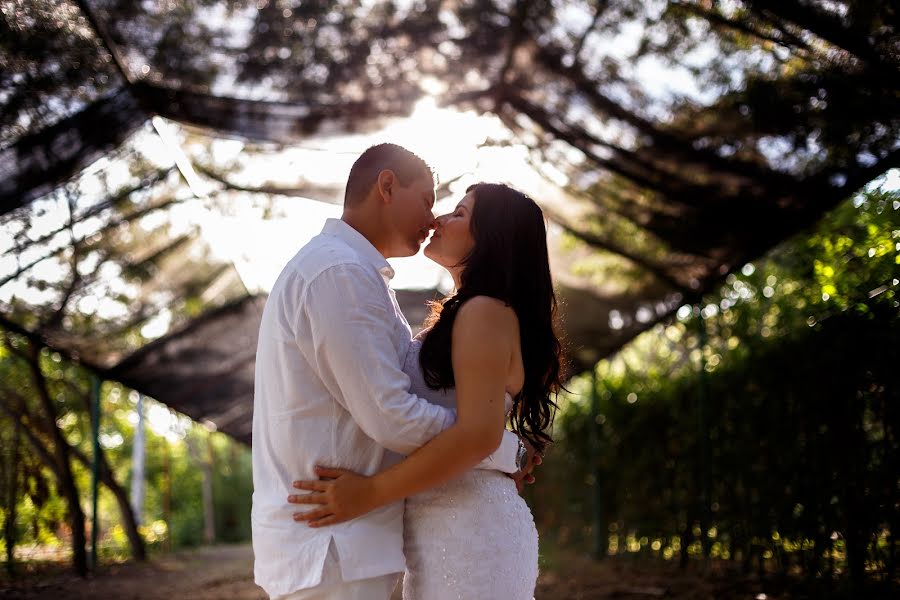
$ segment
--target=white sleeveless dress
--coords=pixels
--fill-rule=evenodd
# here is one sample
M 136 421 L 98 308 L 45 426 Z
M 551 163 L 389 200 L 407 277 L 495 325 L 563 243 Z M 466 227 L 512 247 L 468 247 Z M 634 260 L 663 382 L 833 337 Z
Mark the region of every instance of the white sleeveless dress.
M 403 600 L 532 600 L 538 572 L 538 538 L 532 515 L 527 505 L 517 492 L 514 481 L 501 472 L 473 469 L 454 480 L 407 499 L 404 518 L 404 549 L 407 567 L 403 585 Z M 438 391 L 428 388 L 424 382 L 419 363 L 420 341 L 413 341 L 405 360 L 404 369 L 411 379 L 411 392 L 436 404 L 456 408 L 456 399 L 454 390 Z M 507 395 L 507 409 L 511 402 Z

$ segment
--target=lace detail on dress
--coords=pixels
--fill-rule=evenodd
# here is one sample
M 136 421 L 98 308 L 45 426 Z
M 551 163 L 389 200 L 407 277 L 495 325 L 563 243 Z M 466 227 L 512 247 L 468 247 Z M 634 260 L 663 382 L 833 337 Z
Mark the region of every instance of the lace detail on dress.
M 404 521 L 404 548 L 407 564 L 403 587 L 403 600 L 532 600 L 538 571 L 538 543 L 537 532 L 528 506 L 518 494 L 512 479 L 496 471 L 470 470 L 457 479 L 407 499 Z M 411 392 L 444 406 L 455 407 L 455 395 L 452 390 L 437 392 L 426 387 L 419 368 L 418 353 L 421 344 L 414 341 L 406 358 L 404 370 L 412 380 Z

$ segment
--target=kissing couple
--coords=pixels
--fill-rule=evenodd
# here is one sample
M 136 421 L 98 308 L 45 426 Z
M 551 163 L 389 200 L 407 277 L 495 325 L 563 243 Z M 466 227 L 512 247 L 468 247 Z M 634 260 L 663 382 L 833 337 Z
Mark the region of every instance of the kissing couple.
M 538 537 L 530 510 L 518 494 L 550 440 L 549 430 L 560 384 L 560 344 L 555 328 L 556 301 L 550 275 L 544 215 L 533 199 L 503 184 L 480 183 L 470 187 L 451 213 L 434 218 L 435 184 L 433 172 L 421 158 L 396 144 L 381 144 L 367 149 L 353 164 L 347 181 L 342 218 L 328 220 L 321 233 L 299 250 L 282 271 L 266 302 L 260 327 L 256 364 L 252 446 L 253 478 L 252 529 L 256 583 L 277 600 L 389 600 L 402 572 L 404 600 L 532 600 L 538 571 Z M 387 258 L 415 255 L 433 230 L 424 254 L 452 274 L 456 292 L 434 304 L 422 332 L 414 338 L 389 284 L 394 272 Z

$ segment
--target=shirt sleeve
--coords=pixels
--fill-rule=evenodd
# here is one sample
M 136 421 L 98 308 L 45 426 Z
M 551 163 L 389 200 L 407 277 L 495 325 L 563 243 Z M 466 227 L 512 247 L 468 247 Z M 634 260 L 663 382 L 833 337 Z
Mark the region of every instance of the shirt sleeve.
M 408 455 L 455 422 L 455 412 L 409 393 L 410 380 L 401 367 L 401 360 L 395 342 L 395 314 L 385 286 L 378 275 L 357 264 L 350 263 L 330 267 L 317 276 L 309 285 L 300 306 L 307 314 L 314 363 L 339 404 L 348 411 L 362 430 L 380 445 L 399 454 Z

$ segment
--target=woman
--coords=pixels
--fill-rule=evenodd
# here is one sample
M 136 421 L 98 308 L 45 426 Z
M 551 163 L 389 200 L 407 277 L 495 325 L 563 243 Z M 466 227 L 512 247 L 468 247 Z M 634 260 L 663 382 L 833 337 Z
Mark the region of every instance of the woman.
M 517 493 L 514 481 L 498 472 L 470 469 L 448 483 L 432 486 L 434 473 L 448 474 L 440 458 L 465 452 L 472 467 L 498 447 L 508 415 L 515 431 L 539 452 L 545 448 L 555 405 L 550 397 L 559 391 L 560 345 L 553 326 L 556 304 L 550 276 L 544 220 L 541 210 L 530 198 L 504 185 L 483 183 L 470 187 L 452 214 L 440 217 L 424 254 L 449 270 L 456 284 L 457 293 L 433 307 L 424 332 L 412 344 L 403 367 L 412 380 L 411 392 L 457 410 L 457 423 L 402 462 L 369 478 L 340 469 L 318 469 L 317 474 L 333 480 L 299 482 L 294 486 L 314 493 L 290 498 L 295 504 L 320 504 L 315 510 L 294 516 L 314 527 L 345 521 L 383 505 L 406 498 L 404 542 L 407 564 L 403 591 L 405 600 L 439 600 L 446 598 L 532 599 L 537 573 L 537 535 L 529 509 Z

